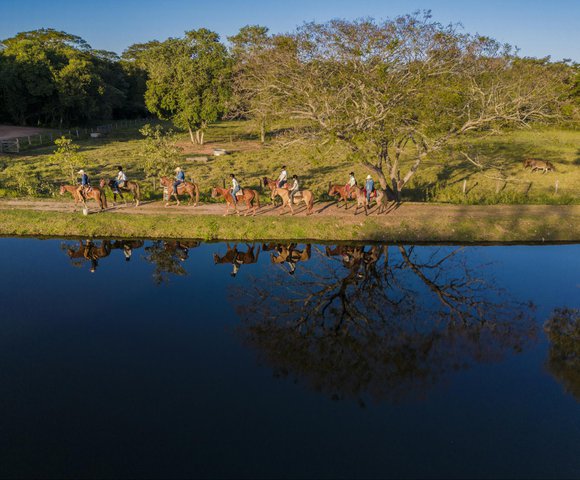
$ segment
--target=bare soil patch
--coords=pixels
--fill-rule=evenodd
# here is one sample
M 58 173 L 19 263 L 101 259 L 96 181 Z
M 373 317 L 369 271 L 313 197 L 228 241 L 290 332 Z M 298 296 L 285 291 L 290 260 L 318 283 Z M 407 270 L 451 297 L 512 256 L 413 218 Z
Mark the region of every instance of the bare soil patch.
M 50 130 L 42 128 L 30 127 L 15 126 L 5 125 L 0 125 L 0 140 L 18 137 L 41 134 Z

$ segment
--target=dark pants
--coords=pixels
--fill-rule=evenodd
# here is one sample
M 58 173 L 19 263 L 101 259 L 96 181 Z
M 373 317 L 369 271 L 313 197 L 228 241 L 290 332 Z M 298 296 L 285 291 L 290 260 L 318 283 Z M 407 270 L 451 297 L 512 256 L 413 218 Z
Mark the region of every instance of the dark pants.
M 279 188 L 285 187 L 283 186 L 288 182 L 285 180 L 283 180 L 279 182 L 278 187 Z
M 370 204 L 371 198 L 372 190 L 367 190 L 366 195 L 367 199 L 367 203 Z
M 173 185 L 173 193 L 176 194 L 177 194 L 177 189 L 180 184 L 184 182 L 181 180 L 176 180 Z

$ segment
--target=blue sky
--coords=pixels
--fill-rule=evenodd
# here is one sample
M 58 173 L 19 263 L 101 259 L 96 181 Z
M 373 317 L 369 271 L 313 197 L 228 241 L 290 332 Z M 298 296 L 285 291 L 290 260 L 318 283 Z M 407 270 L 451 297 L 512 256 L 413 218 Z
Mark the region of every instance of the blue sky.
M 81 36 L 95 48 L 110 50 L 120 53 L 130 44 L 155 39 L 162 40 L 170 36 L 181 36 L 185 30 L 205 27 L 216 31 L 223 37 L 233 34 L 242 26 L 249 24 L 267 25 L 274 32 L 285 32 L 306 21 L 323 21 L 333 18 L 356 18 L 370 16 L 380 19 L 390 17 L 420 9 L 431 9 L 435 19 L 444 23 L 461 22 L 467 32 L 477 32 L 520 47 L 522 56 L 551 56 L 555 59 L 570 58 L 580 62 L 580 0 L 371 0 L 298 0 L 294 1 L 238 0 L 206 1 L 186 0 L 0 0 L 0 38 L 9 37 L 20 31 L 51 27 Z

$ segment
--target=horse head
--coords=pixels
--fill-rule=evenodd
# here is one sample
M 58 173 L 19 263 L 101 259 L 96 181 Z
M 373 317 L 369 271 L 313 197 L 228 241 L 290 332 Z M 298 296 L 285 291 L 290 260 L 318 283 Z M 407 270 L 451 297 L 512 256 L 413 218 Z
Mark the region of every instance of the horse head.
M 65 185 L 61 185 L 59 191 L 60 195 L 64 195 L 66 191 Z
M 328 187 L 330 188 L 329 189 L 328 194 L 329 196 L 333 196 L 337 194 L 337 189 L 336 185 L 332 185 Z
M 212 198 L 216 198 L 218 196 L 218 192 L 217 187 L 213 187 L 211 191 L 211 196 Z
M 106 180 L 103 178 L 101 178 L 99 182 L 99 184 L 100 188 L 104 188 L 106 184 Z
M 220 258 L 217 253 L 216 255 L 215 253 L 213 254 L 214 264 L 218 264 L 220 260 Z

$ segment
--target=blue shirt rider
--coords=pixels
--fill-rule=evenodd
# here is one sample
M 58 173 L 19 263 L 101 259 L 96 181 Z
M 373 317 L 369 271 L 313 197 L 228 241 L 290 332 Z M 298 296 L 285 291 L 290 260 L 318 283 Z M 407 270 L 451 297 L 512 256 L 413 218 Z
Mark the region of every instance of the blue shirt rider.
M 372 175 L 367 175 L 366 180 L 365 187 L 367 200 L 367 204 L 370 204 L 370 199 L 371 195 L 374 190 L 374 182 L 371 176 Z
M 185 179 L 185 174 L 181 168 L 182 167 L 178 167 L 175 169 L 176 175 L 175 180 L 173 186 L 173 192 L 176 196 L 177 194 L 177 189 L 180 184 L 184 183 Z
M 89 188 L 90 188 L 90 181 L 88 175 L 84 172 L 83 168 L 76 173 L 81 175 L 80 180 L 80 184 L 76 191 L 80 194 L 79 195 L 84 199 L 85 198 L 84 191 Z

